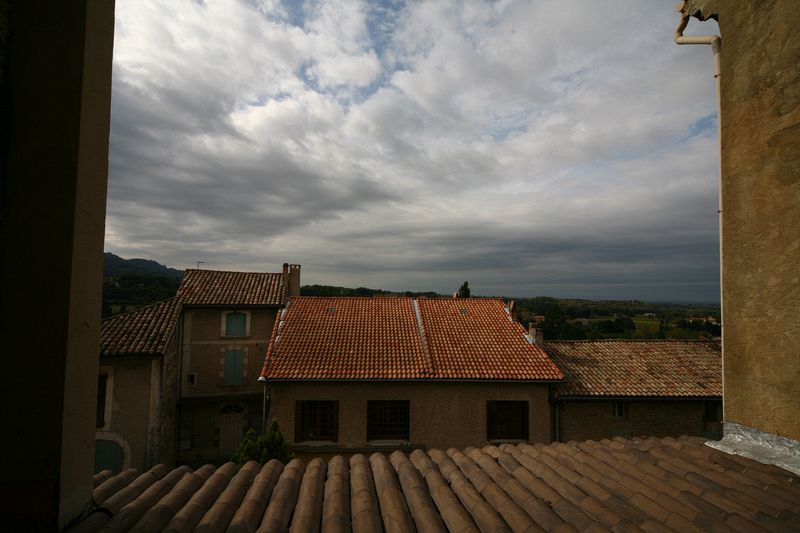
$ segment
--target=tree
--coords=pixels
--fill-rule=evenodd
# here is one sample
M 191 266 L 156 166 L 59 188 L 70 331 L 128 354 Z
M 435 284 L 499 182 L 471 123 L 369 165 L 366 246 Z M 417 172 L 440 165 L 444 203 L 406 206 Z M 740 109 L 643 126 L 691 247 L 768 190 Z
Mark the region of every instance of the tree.
M 458 290 L 457 295 L 458 298 L 469 298 L 470 296 L 470 289 L 468 285 L 468 281 L 465 281 Z
M 262 465 L 267 463 L 270 459 L 275 459 L 285 464 L 294 458 L 294 454 L 290 451 L 288 443 L 284 439 L 278 425 L 277 420 L 273 419 L 266 433 L 258 436 L 255 431 L 251 428 L 245 435 L 236 453 L 231 457 L 231 461 L 241 465 L 250 460 L 259 461 Z

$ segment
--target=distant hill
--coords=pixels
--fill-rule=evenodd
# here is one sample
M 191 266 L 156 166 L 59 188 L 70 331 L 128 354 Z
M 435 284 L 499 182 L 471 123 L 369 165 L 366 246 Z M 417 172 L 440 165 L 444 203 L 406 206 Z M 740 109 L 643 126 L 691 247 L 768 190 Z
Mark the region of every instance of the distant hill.
M 167 267 L 155 261 L 146 259 L 124 259 L 111 253 L 105 252 L 104 257 L 104 270 L 102 308 L 103 317 L 135 310 L 139 308 L 174 296 L 184 275 L 183 271 Z
M 117 278 L 125 274 L 147 274 L 181 280 L 184 275 L 184 271 L 167 267 L 153 260 L 136 258 L 132 259 L 125 259 L 108 252 L 104 252 L 104 278 Z

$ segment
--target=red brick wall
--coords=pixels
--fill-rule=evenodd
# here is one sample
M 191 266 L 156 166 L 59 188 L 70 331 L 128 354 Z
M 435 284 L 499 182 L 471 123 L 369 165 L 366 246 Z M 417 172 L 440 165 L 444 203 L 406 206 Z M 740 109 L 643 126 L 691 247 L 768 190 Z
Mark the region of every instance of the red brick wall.
M 613 401 L 564 401 L 559 403 L 559 440 L 563 442 L 571 440 L 596 440 L 618 436 L 668 436 L 693 435 L 720 438 L 712 433 L 718 424 L 704 424 L 704 401 L 627 401 L 627 418 L 619 419 L 613 417 Z

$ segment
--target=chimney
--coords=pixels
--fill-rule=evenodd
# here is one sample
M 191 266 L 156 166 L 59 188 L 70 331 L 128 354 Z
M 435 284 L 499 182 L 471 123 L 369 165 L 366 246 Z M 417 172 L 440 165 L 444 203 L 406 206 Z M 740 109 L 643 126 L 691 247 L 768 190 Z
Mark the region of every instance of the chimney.
M 300 296 L 300 273 L 301 265 L 297 264 L 284 264 L 284 275 L 288 274 L 287 294 L 289 297 L 294 296 Z
M 543 347 L 544 338 L 543 335 L 543 330 L 536 328 L 532 321 L 529 325 L 529 335 L 536 345 Z

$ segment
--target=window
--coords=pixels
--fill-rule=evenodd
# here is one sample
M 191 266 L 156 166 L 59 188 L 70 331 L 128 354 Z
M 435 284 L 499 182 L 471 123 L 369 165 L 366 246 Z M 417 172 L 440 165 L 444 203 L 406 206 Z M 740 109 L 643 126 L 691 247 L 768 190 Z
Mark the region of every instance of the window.
M 367 440 L 409 440 L 409 401 L 405 400 L 393 400 L 391 401 L 368 401 L 367 426 Z
M 627 403 L 623 402 L 614 402 L 612 405 L 612 418 L 619 420 L 629 420 L 629 407 Z
M 716 422 L 721 420 L 721 401 L 705 401 L 704 404 L 704 413 L 703 420 L 707 422 Z
M 230 312 L 226 314 L 225 325 L 226 323 L 225 332 L 225 336 L 245 336 L 247 333 L 247 314 L 240 312 Z
M 329 441 L 336 442 L 338 438 L 338 412 L 339 408 L 338 401 L 297 401 L 295 417 L 295 442 L 312 441 Z
M 224 385 L 239 385 L 243 384 L 244 378 L 244 352 L 241 350 L 228 350 L 224 352 Z
M 189 373 L 187 376 L 187 381 L 189 385 L 196 385 L 196 373 Z
M 487 401 L 487 440 L 528 440 L 528 401 Z
M 108 376 L 107 374 L 99 374 L 98 377 L 97 398 L 96 413 L 96 428 L 101 428 L 105 427 L 106 399 Z

